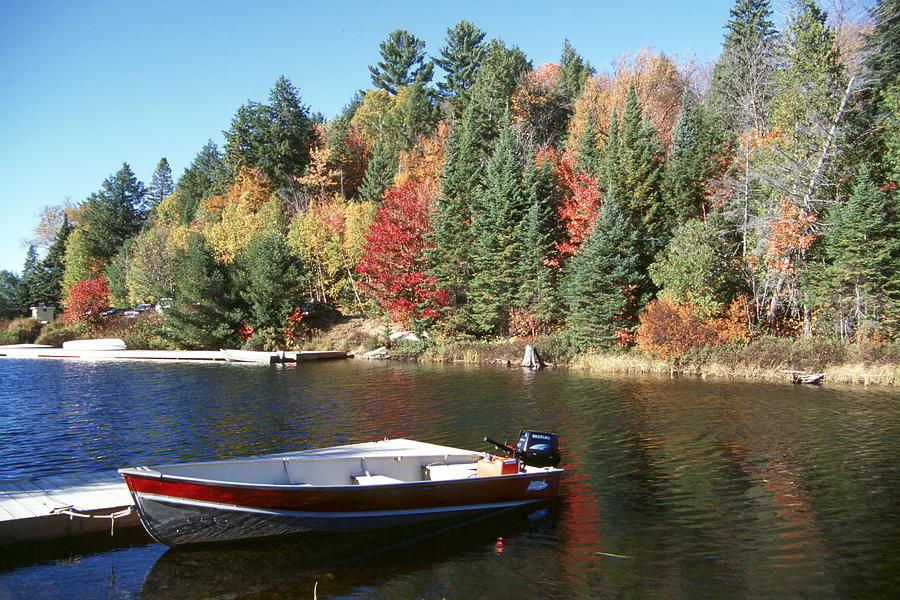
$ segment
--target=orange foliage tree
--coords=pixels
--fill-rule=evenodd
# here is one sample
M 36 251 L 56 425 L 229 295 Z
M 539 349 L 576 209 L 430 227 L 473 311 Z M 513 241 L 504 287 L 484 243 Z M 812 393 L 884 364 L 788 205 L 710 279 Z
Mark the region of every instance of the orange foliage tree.
M 783 274 L 789 274 L 795 270 L 799 262 L 805 258 L 806 251 L 810 248 L 817 238 L 815 228 L 818 218 L 818 212 L 809 213 L 786 200 L 782 200 L 780 214 L 772 224 L 766 252 L 766 263 L 772 269 Z
M 737 298 L 718 315 L 708 318 L 698 316 L 703 312 L 689 303 L 676 303 L 668 294 L 662 294 L 659 298 L 650 302 L 639 316 L 640 324 L 636 332 L 635 338 L 636 346 L 645 352 L 659 355 L 665 358 L 677 358 L 692 348 L 739 339 L 746 340 L 749 336 L 747 325 L 747 298 Z
M 220 217 L 227 206 L 242 203 L 251 211 L 256 212 L 271 197 L 271 187 L 266 177 L 259 170 L 241 166 L 232 184 L 224 196 L 213 196 L 204 200 L 203 204 L 206 214 L 214 220 Z

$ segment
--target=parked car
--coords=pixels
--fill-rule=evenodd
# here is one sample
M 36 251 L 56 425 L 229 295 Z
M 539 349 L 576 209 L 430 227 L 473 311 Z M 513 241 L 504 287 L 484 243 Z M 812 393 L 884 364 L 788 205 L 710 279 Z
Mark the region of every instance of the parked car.
M 149 304 L 140 304 L 136 306 L 134 310 L 138 312 L 143 312 L 151 309 L 153 305 Z

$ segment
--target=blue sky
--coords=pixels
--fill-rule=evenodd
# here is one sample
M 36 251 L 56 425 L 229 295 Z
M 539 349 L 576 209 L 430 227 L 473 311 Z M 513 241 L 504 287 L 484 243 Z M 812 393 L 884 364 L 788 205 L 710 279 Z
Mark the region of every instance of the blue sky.
M 338 114 L 357 90 L 371 88 L 368 67 L 379 59 L 378 46 L 394 29 L 404 28 L 425 41 L 428 54 L 438 56 L 448 29 L 464 18 L 509 45 L 517 45 L 536 65 L 558 61 L 565 38 L 600 72 L 608 71 L 612 61 L 626 52 L 634 53 L 646 45 L 682 60 L 693 58 L 703 64 L 717 57 L 732 0 L 701 0 L 688 3 L 654 0 L 565 2 L 405 1 L 356 2 L 333 0 L 329 2 L 165 0 L 153 2 L 32 0 L 5 3 L 0 31 L 0 268 L 20 273 L 26 251 L 21 241 L 31 235 L 42 206 L 83 201 L 127 161 L 138 178 L 148 183 L 160 158 L 166 156 L 176 180 L 210 138 L 220 146 L 235 110 L 249 100 L 264 101 L 277 78 L 283 74 L 294 84 L 306 105 L 330 118 Z

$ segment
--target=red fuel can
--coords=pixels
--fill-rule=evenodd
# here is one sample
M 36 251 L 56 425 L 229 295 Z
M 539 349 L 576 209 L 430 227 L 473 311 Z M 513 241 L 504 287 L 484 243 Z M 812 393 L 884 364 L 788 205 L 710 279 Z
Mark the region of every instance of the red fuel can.
M 476 471 L 477 477 L 487 477 L 514 474 L 519 472 L 518 460 L 510 457 L 503 457 L 489 456 L 478 461 Z

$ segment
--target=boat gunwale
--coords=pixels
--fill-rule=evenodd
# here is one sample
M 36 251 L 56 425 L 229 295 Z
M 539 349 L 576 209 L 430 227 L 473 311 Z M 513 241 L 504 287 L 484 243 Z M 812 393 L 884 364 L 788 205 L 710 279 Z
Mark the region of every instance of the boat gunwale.
M 353 489 L 364 487 L 357 484 L 323 484 L 299 483 L 259 483 L 228 480 L 220 480 L 167 474 L 144 467 L 118 469 L 119 473 L 124 476 L 171 483 L 182 483 L 212 487 L 231 488 L 244 488 L 279 491 L 300 490 L 312 492 L 318 490 L 339 490 L 344 488 Z M 538 470 L 530 472 L 521 472 L 488 477 L 478 477 L 472 476 L 435 480 L 425 479 L 410 481 L 399 480 L 395 482 L 377 484 L 377 488 L 385 488 L 418 484 L 449 484 L 463 482 L 501 478 L 515 478 L 540 476 L 565 470 L 557 467 L 530 467 Z M 176 498 L 178 496 L 166 496 Z

